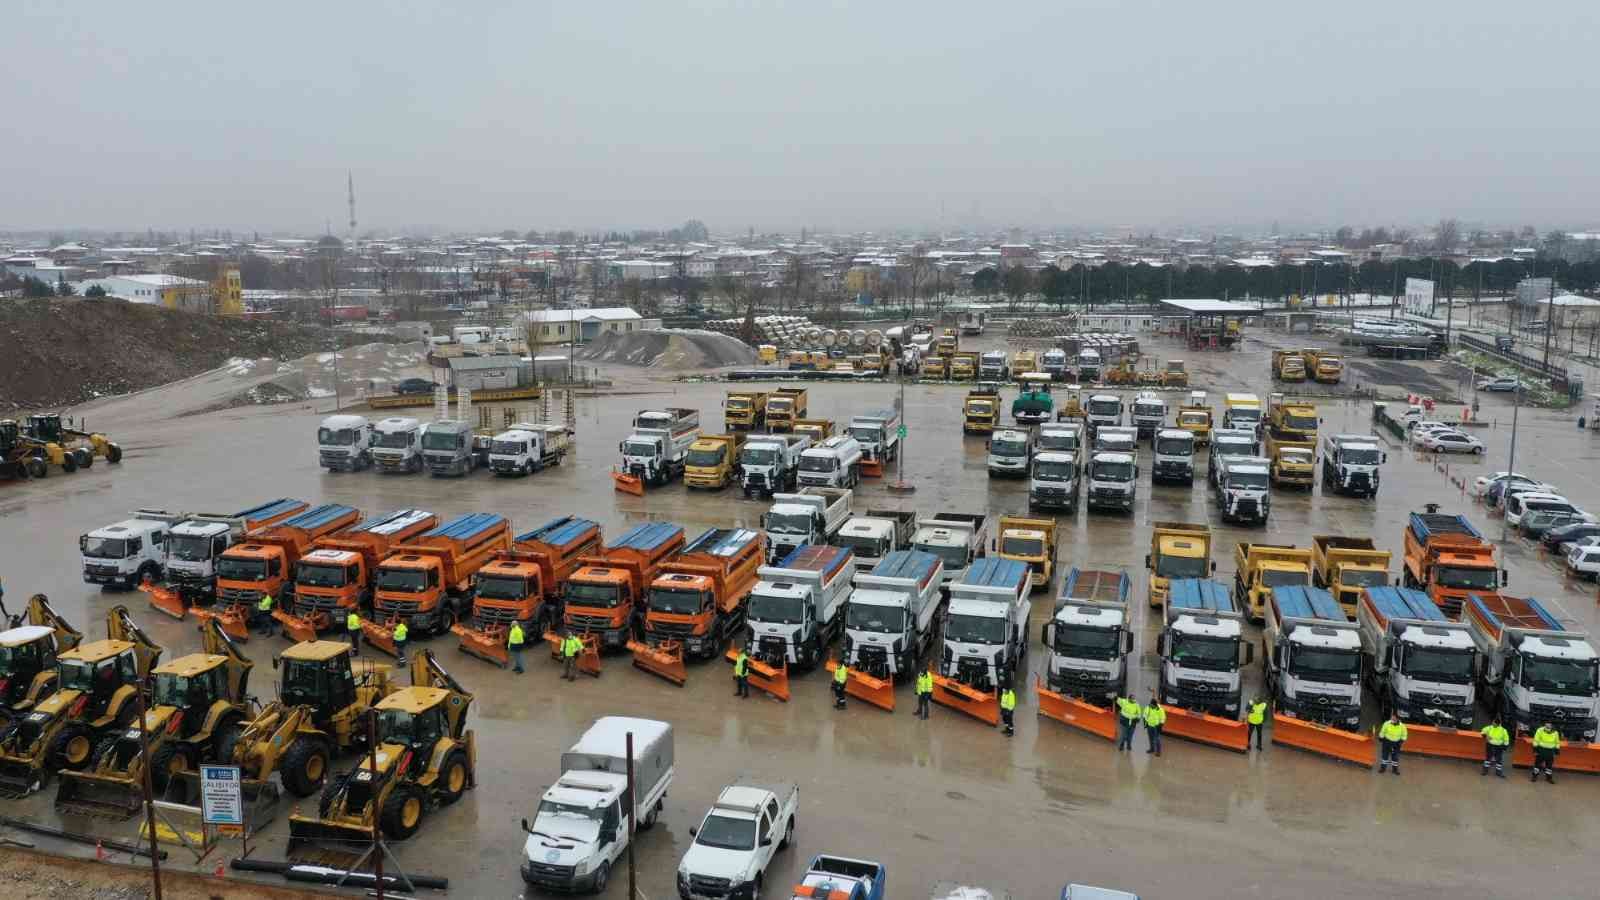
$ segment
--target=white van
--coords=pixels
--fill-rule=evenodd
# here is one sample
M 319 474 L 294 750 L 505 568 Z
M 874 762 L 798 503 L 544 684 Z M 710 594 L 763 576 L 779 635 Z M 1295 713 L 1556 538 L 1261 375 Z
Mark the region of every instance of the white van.
M 1505 520 L 1509 525 L 1518 526 L 1526 514 L 1533 510 L 1563 513 L 1569 513 L 1588 517 L 1586 513 L 1574 506 L 1563 496 L 1548 493 L 1526 492 L 1512 495 L 1505 503 Z

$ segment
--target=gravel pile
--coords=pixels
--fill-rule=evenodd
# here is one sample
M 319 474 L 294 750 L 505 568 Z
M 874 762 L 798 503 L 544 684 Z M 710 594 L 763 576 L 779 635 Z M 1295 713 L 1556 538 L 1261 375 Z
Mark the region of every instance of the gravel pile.
M 607 333 L 577 351 L 577 358 L 589 361 L 641 367 L 679 370 L 713 368 L 754 364 L 756 360 L 756 350 L 738 339 L 711 331 L 663 329 L 619 334 Z

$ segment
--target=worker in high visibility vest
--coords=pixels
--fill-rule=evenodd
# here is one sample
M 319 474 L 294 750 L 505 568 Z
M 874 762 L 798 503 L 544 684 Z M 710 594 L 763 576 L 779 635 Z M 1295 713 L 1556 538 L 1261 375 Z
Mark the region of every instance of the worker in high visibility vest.
M 569 631 L 563 639 L 561 645 L 563 665 L 563 680 L 576 681 L 576 664 L 578 656 L 582 651 L 583 647 L 581 639 Z
M 1118 712 L 1121 729 L 1117 750 L 1131 752 L 1134 733 L 1142 717 L 1142 709 L 1138 703 L 1129 696 L 1118 696 L 1115 701 Z
M 749 663 L 750 659 L 746 647 L 741 646 L 734 662 L 734 676 L 736 684 L 735 695 L 739 697 L 748 697 L 749 693 L 748 682 Z
M 1492 765 L 1498 777 L 1504 778 L 1504 754 L 1511 741 L 1510 731 L 1504 727 L 1500 718 L 1496 716 L 1490 725 L 1484 727 L 1481 732 L 1485 740 L 1485 756 L 1482 766 L 1482 776 L 1488 776 Z
M 1262 749 L 1263 734 L 1268 702 L 1265 698 L 1257 696 L 1250 701 L 1247 712 L 1247 752 L 1252 742 L 1257 750 Z
M 999 700 L 1000 709 L 1004 727 L 1004 733 L 1008 736 L 1014 735 L 1014 712 L 1016 705 L 1016 696 L 1009 682 L 1006 682 L 1001 690 Z
M 1147 737 L 1147 753 L 1160 757 L 1162 749 L 1162 735 L 1163 727 L 1167 719 L 1167 712 L 1161 705 L 1154 690 L 1150 692 L 1149 703 L 1144 707 L 1143 716 Z
M 393 633 L 393 640 L 396 650 L 396 654 L 398 661 L 402 664 L 406 663 L 405 646 L 408 639 L 408 626 L 404 620 L 400 620 L 395 626 Z
M 1562 746 L 1561 734 L 1547 721 L 1535 731 L 1532 737 L 1534 756 L 1534 764 L 1530 780 L 1536 782 L 1542 770 L 1548 783 L 1554 784 L 1553 769 L 1554 761 Z
M 915 690 L 917 701 L 916 717 L 926 720 L 930 714 L 930 703 L 933 686 L 933 676 L 930 670 L 924 670 L 916 675 Z
M 260 633 L 267 636 L 273 636 L 275 632 L 275 621 L 271 615 L 275 601 L 270 593 L 264 593 L 257 604 L 256 616 L 259 628 L 261 629 Z
M 836 710 L 846 709 L 846 686 L 848 679 L 849 671 L 847 662 L 841 660 L 835 670 L 832 688 L 834 695 L 834 706 Z
M 1382 724 L 1378 732 L 1381 751 L 1379 773 L 1381 774 L 1392 765 L 1395 775 L 1399 776 L 1400 754 L 1401 748 L 1408 736 L 1407 728 L 1400 719 L 1398 711 L 1393 711 L 1389 719 Z
M 525 640 L 525 634 L 519 622 L 513 622 L 507 636 L 507 648 L 513 662 L 513 671 L 518 674 L 524 674 L 522 656 Z
M 358 656 L 360 651 L 360 641 L 362 632 L 360 616 L 354 609 L 348 613 L 345 621 L 348 639 L 351 647 L 353 656 Z

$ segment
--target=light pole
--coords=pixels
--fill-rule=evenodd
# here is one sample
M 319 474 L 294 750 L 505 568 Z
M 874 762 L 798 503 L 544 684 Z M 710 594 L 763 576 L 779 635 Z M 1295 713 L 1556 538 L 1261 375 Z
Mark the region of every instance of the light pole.
M 1520 409 L 1520 398 L 1523 391 L 1519 376 L 1518 382 L 1514 392 L 1514 405 L 1512 429 L 1508 460 L 1508 473 L 1514 473 L 1514 469 L 1518 424 L 1518 416 Z M 1508 527 L 1503 514 L 1504 508 L 1504 493 L 1502 499 L 1502 529 L 1500 538 L 1501 544 L 1507 540 Z M 1510 484 L 1510 474 L 1508 474 L 1506 485 Z

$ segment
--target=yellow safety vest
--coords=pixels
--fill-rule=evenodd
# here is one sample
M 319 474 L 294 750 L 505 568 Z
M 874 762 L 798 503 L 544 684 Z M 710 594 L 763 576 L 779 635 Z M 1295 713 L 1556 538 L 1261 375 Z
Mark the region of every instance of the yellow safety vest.
M 741 651 L 735 659 L 734 668 L 734 672 L 736 676 L 745 676 L 747 672 L 748 658 L 747 653 Z
M 923 672 L 917 676 L 915 689 L 917 694 L 931 694 L 933 683 L 933 678 L 931 673 Z
M 1016 701 L 1014 690 L 1006 689 L 1000 694 L 1000 706 L 1003 711 L 1011 711 L 1015 709 Z
M 524 632 L 520 625 L 514 623 L 508 634 L 508 646 L 513 648 L 522 646 L 524 642 L 525 638 Z
M 1131 721 L 1138 721 L 1143 711 L 1137 702 L 1125 698 L 1118 698 L 1117 702 L 1120 714 L 1125 719 Z
M 401 643 L 407 639 L 408 631 L 408 627 L 404 622 L 400 622 L 396 626 L 393 633 L 394 640 Z
M 1250 704 L 1247 719 L 1248 724 L 1257 725 L 1263 725 L 1268 704 L 1264 701 L 1254 703 Z
M 1505 727 L 1492 724 L 1481 729 L 1481 733 L 1490 746 L 1501 747 L 1509 745 L 1510 741 L 1509 731 Z
M 1407 728 L 1403 722 L 1386 721 L 1382 725 L 1379 731 L 1379 735 L 1382 740 L 1394 742 L 1404 742 L 1408 736 Z
M 1146 725 L 1156 727 L 1164 725 L 1167 718 L 1166 710 L 1158 703 L 1154 703 L 1144 708 L 1143 718 Z
M 274 601 L 271 595 L 263 595 L 258 604 L 258 610 L 262 612 L 270 612 L 273 606 Z
M 568 658 L 577 656 L 582 650 L 582 643 L 580 639 L 574 636 L 568 636 L 563 642 L 562 647 L 564 656 Z
M 848 679 L 848 668 L 846 664 L 841 664 L 835 669 L 834 678 L 835 683 L 842 685 L 846 683 Z
M 361 630 L 360 619 L 359 614 L 352 612 L 347 615 L 346 622 L 347 630 L 353 632 Z
M 1559 749 L 1562 743 L 1559 731 L 1541 726 L 1534 734 L 1532 738 L 1532 744 L 1537 749 Z

